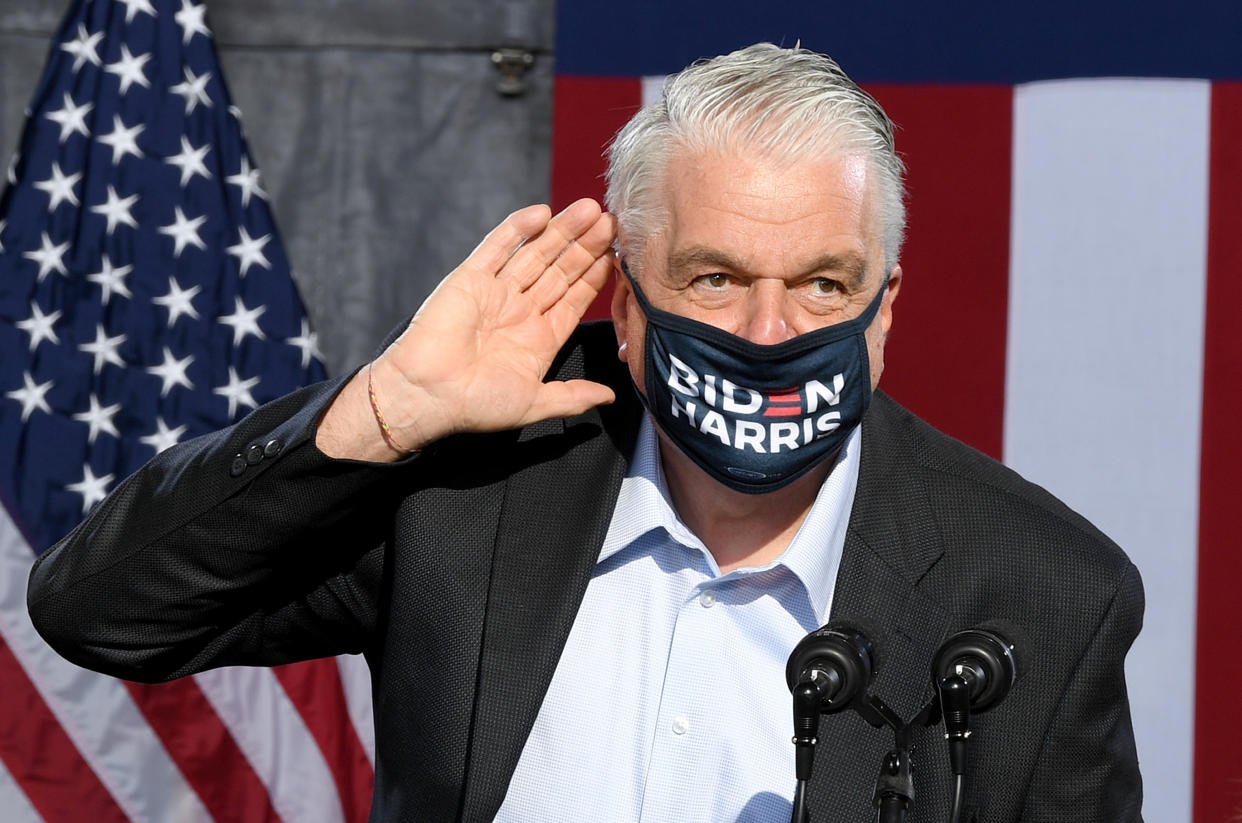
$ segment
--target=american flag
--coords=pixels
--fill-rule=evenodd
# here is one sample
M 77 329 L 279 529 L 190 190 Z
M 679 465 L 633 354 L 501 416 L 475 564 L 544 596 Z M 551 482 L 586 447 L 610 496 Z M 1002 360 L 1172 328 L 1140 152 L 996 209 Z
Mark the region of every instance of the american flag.
M 1169 822 L 1242 820 L 1242 699 L 1242 623 L 1236 603 L 1242 564 L 1237 519 L 1242 453 L 1242 341 L 1232 318 L 1242 300 L 1242 48 L 1242 5 L 1214 0 L 1172 6 L 1152 0 L 1120 4 L 1058 1 L 957 5 L 915 2 L 824 4 L 728 0 L 630 0 L 624 3 L 558 3 L 552 194 L 557 208 L 581 196 L 602 196 L 603 146 L 640 105 L 659 99 L 665 75 L 697 58 L 765 40 L 827 52 L 878 98 L 897 124 L 897 147 L 908 167 L 909 233 L 881 388 L 936 426 L 1009 464 L 1080 511 L 1127 550 L 1143 575 L 1147 597 L 1146 623 L 1127 660 L 1131 706 L 1145 788 L 1144 819 Z M 607 299 L 596 302 L 593 316 L 607 316 Z
M 52 44 L 0 205 L 0 676 L 0 813 L 6 821 L 354 821 L 366 819 L 373 775 L 368 683 L 357 662 L 328 660 L 271 669 L 227 669 L 160 686 L 141 686 L 94 675 L 60 660 L 36 635 L 23 608 L 25 579 L 34 557 L 62 536 L 126 476 L 172 444 L 225 426 L 258 405 L 325 376 L 315 333 L 311 332 L 263 189 L 221 74 L 203 5 L 187 0 L 79 0 L 72 4 Z

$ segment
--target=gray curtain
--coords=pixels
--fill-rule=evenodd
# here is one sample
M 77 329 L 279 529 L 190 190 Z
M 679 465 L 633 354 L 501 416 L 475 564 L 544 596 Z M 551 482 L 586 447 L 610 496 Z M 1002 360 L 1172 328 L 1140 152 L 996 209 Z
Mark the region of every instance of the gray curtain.
M 231 93 L 243 116 L 244 127 L 331 373 L 337 374 L 368 358 L 383 334 L 411 312 L 493 225 L 518 206 L 548 200 L 555 0 L 204 0 Z M 69 0 L 0 0 L 0 169 L 11 159 L 54 32 Z M 497 87 L 503 76 L 492 55 L 505 48 L 534 57 L 522 76 L 520 94 L 502 94 Z

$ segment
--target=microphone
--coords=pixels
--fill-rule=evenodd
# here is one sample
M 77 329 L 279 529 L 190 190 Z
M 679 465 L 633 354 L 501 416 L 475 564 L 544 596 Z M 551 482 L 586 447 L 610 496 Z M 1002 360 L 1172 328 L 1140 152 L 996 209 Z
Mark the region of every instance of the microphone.
M 998 704 L 1007 694 L 1017 675 L 1017 664 L 1013 644 L 1003 635 L 989 628 L 978 627 L 953 634 L 943 643 L 934 657 L 931 669 L 932 680 L 938 690 L 948 743 L 951 769 L 955 779 L 950 818 L 955 823 L 960 819 L 962 804 L 962 790 L 971 712 L 981 713 Z
M 794 735 L 793 741 L 796 747 L 797 780 L 810 780 L 820 714 L 836 712 L 847 707 L 863 694 L 870 684 L 873 674 L 874 653 L 872 643 L 862 631 L 850 624 L 831 623 L 806 636 L 794 649 L 789 658 L 786 670 L 787 684 L 793 695 Z
M 870 640 L 857 627 L 836 621 L 809 634 L 795 646 L 787 662 L 786 679 L 793 696 L 794 743 L 797 784 L 790 823 L 807 823 L 809 816 L 806 794 L 813 767 L 814 747 L 821 714 L 835 712 L 845 708 L 861 697 L 871 682 L 873 671 L 873 648 Z
M 1017 664 L 1013 644 L 1003 635 L 991 629 L 979 627 L 959 632 L 947 639 L 937 652 L 932 665 L 932 679 L 938 686 L 946 680 L 956 677 L 964 681 L 962 691 L 970 710 L 980 714 L 1000 702 L 1008 692 L 1017 676 Z

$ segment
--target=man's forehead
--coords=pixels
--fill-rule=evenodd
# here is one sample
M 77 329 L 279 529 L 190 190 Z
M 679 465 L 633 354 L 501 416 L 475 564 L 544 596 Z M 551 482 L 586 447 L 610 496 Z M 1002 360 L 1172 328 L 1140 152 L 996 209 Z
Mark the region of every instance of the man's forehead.
M 871 182 L 871 171 L 869 159 L 860 152 L 834 149 L 788 152 L 757 146 L 698 147 L 677 145 L 670 153 L 664 166 L 663 182 L 666 186 L 673 181 L 700 178 L 720 179 L 753 183 L 756 179 L 780 176 L 803 180 L 808 187 L 826 182 L 826 175 L 831 177 L 833 186 L 861 194 Z
M 830 154 L 807 158 L 770 157 L 758 152 L 694 151 L 683 149 L 671 155 L 661 187 L 661 223 L 640 252 L 648 263 L 672 273 L 691 268 L 717 267 L 736 272 L 762 273 L 778 260 L 785 273 L 833 272 L 841 276 L 862 276 L 877 248 L 882 248 L 867 159 L 853 154 Z

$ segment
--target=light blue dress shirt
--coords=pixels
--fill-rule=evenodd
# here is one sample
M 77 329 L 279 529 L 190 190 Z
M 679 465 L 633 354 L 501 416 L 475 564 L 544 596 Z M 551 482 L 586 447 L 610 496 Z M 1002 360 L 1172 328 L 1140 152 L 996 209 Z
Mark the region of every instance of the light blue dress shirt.
M 680 821 L 788 821 L 795 784 L 790 693 L 784 680 L 787 657 L 798 641 L 827 621 L 858 475 L 860 432 L 852 433 L 790 547 L 773 563 L 722 574 L 709 551 L 680 519 L 671 504 L 660 463 L 658 440 L 649 417 L 644 419 L 628 475 L 624 480 L 599 560 L 497 820 L 547 823 L 591 821 Z

